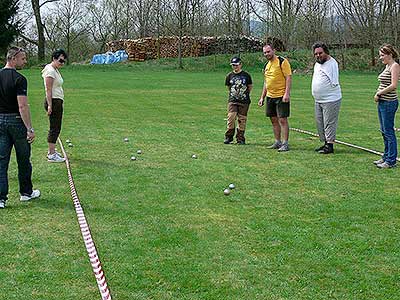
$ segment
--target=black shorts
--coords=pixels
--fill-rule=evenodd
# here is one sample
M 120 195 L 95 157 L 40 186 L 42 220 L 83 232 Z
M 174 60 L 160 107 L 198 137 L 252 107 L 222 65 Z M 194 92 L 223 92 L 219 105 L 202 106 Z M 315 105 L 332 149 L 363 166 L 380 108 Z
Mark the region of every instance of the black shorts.
M 286 118 L 290 116 L 290 102 L 283 102 L 282 99 L 283 97 L 274 98 L 268 97 L 267 96 L 266 115 L 268 117 L 273 117 Z

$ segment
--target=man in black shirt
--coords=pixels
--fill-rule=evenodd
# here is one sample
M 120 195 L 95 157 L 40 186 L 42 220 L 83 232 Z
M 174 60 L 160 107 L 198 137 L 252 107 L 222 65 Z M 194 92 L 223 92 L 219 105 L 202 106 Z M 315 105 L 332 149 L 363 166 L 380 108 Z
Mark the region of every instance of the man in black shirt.
M 31 150 L 31 143 L 34 141 L 35 135 L 31 122 L 30 111 L 27 98 L 27 79 L 15 70 L 21 68 L 26 64 L 26 54 L 24 50 L 16 47 L 11 47 L 7 54 L 7 62 L 4 68 L 0 70 L 0 208 L 4 208 L 7 199 L 8 191 L 8 177 L 7 173 L 12 147 L 14 146 L 17 158 L 20 199 L 22 201 L 28 201 L 40 196 L 40 190 L 32 190 L 32 183 L 31 178 L 32 172 L 32 168 L 30 160 Z
M 252 80 L 250 75 L 246 72 L 242 70 L 242 65 L 240 57 L 235 57 L 231 59 L 231 64 L 233 71 L 228 74 L 225 81 L 225 84 L 228 88 L 229 94 L 228 103 L 228 107 L 227 130 L 225 134 L 224 144 L 229 144 L 233 141 L 233 137 L 235 133 L 235 126 L 236 118 L 238 121 L 238 126 L 236 135 L 237 143 L 242 145 L 245 144 L 245 131 L 248 111 L 250 103 L 250 94 L 252 87 Z

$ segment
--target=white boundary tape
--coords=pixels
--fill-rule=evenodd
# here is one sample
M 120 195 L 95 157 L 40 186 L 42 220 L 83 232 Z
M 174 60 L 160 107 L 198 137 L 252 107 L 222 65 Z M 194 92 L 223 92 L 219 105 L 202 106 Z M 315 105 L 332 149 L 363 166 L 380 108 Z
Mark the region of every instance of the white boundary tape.
M 71 170 L 69 160 L 60 138 L 57 139 L 59 143 L 65 160 L 68 173 L 69 185 L 70 185 L 71 193 L 78 221 L 83 239 L 89 258 L 97 283 L 102 299 L 103 300 L 111 300 L 111 295 L 107 285 L 105 275 L 102 269 L 101 263 L 99 258 L 97 252 L 94 242 L 92 238 L 89 226 L 86 220 L 85 215 L 75 188 Z
M 346 142 L 338 141 L 340 140 L 335 140 L 335 143 L 344 145 L 361 150 L 378 155 L 382 156 L 383 154 L 383 153 L 370 149 L 352 144 Z M 302 133 L 317 137 L 319 137 L 319 135 L 305 130 L 294 128 L 288 128 L 293 131 Z M 398 161 L 400 161 L 399 157 L 395 159 Z

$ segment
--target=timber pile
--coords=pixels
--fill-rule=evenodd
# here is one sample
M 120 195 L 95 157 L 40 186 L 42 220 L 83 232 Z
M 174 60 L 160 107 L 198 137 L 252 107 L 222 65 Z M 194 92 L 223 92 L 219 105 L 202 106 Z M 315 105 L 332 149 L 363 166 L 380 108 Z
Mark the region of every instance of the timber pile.
M 211 37 L 202 37 L 184 36 L 181 41 L 182 45 L 182 57 L 193 57 L 217 54 L 245 52 L 258 52 L 262 50 L 263 42 L 258 39 L 246 36 L 236 37 L 227 36 Z M 106 45 L 108 51 L 114 52 L 118 50 L 125 50 L 129 56 L 129 60 L 142 61 L 149 59 L 178 57 L 179 41 L 179 37 L 173 36 L 171 37 L 162 37 L 158 38 L 150 37 L 138 39 L 128 39 L 108 42 Z

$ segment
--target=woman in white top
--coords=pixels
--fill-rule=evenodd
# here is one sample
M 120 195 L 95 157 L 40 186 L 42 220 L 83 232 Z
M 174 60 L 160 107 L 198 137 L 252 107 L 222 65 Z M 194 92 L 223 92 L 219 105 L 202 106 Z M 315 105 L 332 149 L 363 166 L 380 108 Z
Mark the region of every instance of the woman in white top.
M 49 117 L 50 127 L 47 140 L 48 142 L 48 152 L 47 156 L 49 162 L 64 162 L 65 160 L 60 153 L 55 150 L 56 143 L 60 133 L 61 129 L 63 110 L 64 94 L 62 86 L 63 84 L 63 79 L 59 70 L 65 63 L 68 56 L 66 52 L 61 49 L 57 49 L 52 54 L 52 62 L 46 66 L 42 71 L 42 75 L 44 82 L 46 96 L 45 98 L 44 107 Z

